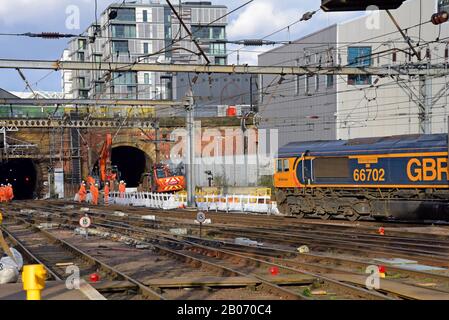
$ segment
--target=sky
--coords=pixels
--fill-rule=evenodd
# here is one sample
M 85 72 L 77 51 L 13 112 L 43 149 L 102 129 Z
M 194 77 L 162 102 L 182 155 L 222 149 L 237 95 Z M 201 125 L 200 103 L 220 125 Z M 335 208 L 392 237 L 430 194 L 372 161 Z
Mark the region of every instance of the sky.
M 76 34 L 82 33 L 95 19 L 95 0 L 0 0 L 0 33 L 51 32 L 56 32 Z M 287 26 L 300 18 L 305 12 L 318 9 L 321 1 L 317 0 L 255 0 L 251 3 L 229 17 L 227 35 L 229 40 L 253 39 L 262 38 L 277 30 Z M 34 39 L 26 37 L 0 36 L 0 59 L 36 59 L 55 60 L 60 58 L 64 49 L 67 45 L 67 39 L 55 40 Z M 288 31 L 286 30 L 268 39 L 270 40 L 294 40 L 334 23 L 344 21 L 358 15 L 353 13 L 330 13 L 318 12 L 310 21 L 297 24 Z M 23 70 L 34 90 L 51 91 L 61 91 L 60 72 Z M 25 84 L 15 70 L 0 70 L 0 88 L 12 91 L 27 91 Z M 271 45 L 260 48 L 246 48 L 239 52 L 240 63 L 247 63 L 251 65 L 257 65 L 257 56 L 262 51 L 272 49 Z M 225 5 L 231 10 L 247 2 L 247 0 L 212 0 L 213 4 Z M 118 1 L 104 0 L 98 0 L 98 14 L 106 9 L 108 5 Z M 234 52 L 229 58 L 229 63 L 235 63 L 238 55 Z M 79 12 L 79 24 L 73 18 L 72 12 Z M 229 46 L 231 50 L 236 47 Z M 177 0 L 172 1 L 177 4 Z

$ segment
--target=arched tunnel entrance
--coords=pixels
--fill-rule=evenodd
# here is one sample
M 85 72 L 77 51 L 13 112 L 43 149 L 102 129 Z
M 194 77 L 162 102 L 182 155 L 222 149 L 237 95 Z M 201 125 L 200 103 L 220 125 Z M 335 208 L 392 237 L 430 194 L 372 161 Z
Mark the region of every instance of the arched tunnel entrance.
M 125 181 L 127 183 L 127 187 L 132 188 L 138 187 L 143 173 L 147 172 L 149 168 L 147 164 L 147 157 L 144 151 L 134 147 L 124 146 L 113 148 L 111 158 L 112 166 L 117 166 L 120 173 L 120 179 Z
M 6 162 L 0 163 L 0 184 L 7 184 L 9 183 L 13 185 L 15 200 L 23 200 L 32 199 L 36 197 L 37 195 L 36 191 L 37 187 L 37 171 L 34 162 L 30 159 L 14 159 Z

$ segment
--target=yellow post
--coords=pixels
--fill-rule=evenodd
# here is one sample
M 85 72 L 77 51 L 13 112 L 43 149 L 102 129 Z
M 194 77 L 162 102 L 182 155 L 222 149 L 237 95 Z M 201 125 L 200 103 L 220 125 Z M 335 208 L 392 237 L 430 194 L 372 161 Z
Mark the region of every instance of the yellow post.
M 27 300 L 41 300 L 41 292 L 45 287 L 46 271 L 43 265 L 28 265 L 23 267 L 22 277 L 23 285 L 24 290 L 27 291 Z
M 3 217 L 1 211 L 0 213 L 0 223 L 1 225 L 3 221 Z

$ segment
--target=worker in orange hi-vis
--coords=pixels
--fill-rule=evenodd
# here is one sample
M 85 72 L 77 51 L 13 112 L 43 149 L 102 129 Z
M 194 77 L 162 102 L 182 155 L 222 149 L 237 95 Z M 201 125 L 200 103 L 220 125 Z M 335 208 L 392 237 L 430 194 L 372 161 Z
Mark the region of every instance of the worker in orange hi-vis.
M 5 185 L 5 202 L 10 202 L 11 200 L 10 184 L 9 183 Z
M 82 181 L 78 194 L 79 196 L 79 201 L 80 203 L 85 202 L 87 194 L 86 186 L 85 181 Z
M 105 183 L 104 192 L 104 203 L 107 207 L 109 204 L 109 195 L 110 191 L 109 182 L 107 182 Z
M 14 196 L 12 185 L 8 183 L 5 188 L 6 192 L 5 190 L 6 200 L 7 202 L 11 202 L 13 200 Z
M 2 183 L 0 186 L 0 202 L 2 202 L 2 203 L 6 201 L 6 192 L 5 187 Z
M 96 182 L 95 180 L 92 176 L 88 176 L 87 181 L 88 184 L 92 186 L 93 184 L 94 186 Z
M 121 182 L 120 180 L 119 188 L 120 198 L 124 198 L 125 197 L 126 189 L 126 183 L 122 180 Z
M 94 184 L 96 185 L 91 185 L 90 190 L 92 197 L 92 204 L 94 205 L 98 205 L 99 193 L 98 184 Z

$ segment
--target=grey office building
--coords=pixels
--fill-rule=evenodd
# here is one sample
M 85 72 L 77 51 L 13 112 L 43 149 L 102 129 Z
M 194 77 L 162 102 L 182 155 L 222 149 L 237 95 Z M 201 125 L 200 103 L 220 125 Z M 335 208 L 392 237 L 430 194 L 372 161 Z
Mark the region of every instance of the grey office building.
M 335 76 L 318 75 L 296 76 L 269 76 L 265 75 L 260 79 L 261 87 L 259 101 L 259 111 L 262 118 L 262 128 L 279 130 L 279 145 L 281 146 L 293 141 L 332 140 L 336 138 L 336 127 L 334 115 L 337 109 Z M 305 65 L 314 66 L 333 66 L 336 62 L 335 46 L 337 33 L 335 25 L 300 39 L 291 44 L 276 48 L 260 55 L 259 66 L 289 66 L 296 65 L 301 66 Z

